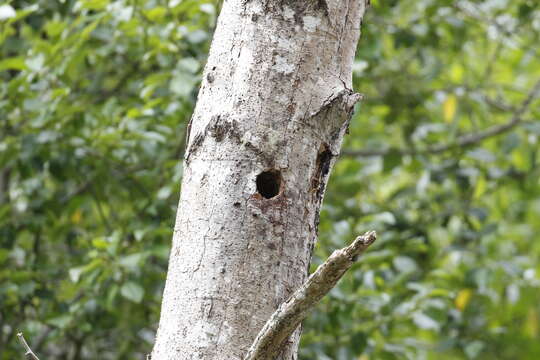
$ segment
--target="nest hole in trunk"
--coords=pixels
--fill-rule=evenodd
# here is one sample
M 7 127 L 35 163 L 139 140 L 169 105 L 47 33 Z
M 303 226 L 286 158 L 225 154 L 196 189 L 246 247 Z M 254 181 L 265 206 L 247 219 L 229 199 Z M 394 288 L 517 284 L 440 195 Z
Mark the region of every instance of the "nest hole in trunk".
M 280 171 L 276 170 L 269 170 L 261 172 L 257 177 L 256 180 L 256 185 L 258 193 L 263 197 L 267 199 L 270 199 L 278 195 L 280 191 L 282 183 L 282 179 Z

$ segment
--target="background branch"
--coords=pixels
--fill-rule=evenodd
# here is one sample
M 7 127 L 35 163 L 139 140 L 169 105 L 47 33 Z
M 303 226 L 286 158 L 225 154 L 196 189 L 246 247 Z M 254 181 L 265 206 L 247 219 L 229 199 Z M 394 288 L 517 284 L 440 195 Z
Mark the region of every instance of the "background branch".
M 376 234 L 373 230 L 361 236 L 357 237 L 352 244 L 340 250 L 334 251 L 330 257 L 321 265 L 317 269 L 301 287 L 285 302 L 274 313 L 259 333 L 244 360 L 273 360 L 279 353 L 283 344 L 305 318 L 310 310 L 334 287 L 339 280 L 358 258 L 376 239 Z
M 490 127 L 482 131 L 473 133 L 465 134 L 457 138 L 455 142 L 449 143 L 436 144 L 419 149 L 414 148 L 404 149 L 398 149 L 388 148 L 384 149 L 348 150 L 343 151 L 341 155 L 357 157 L 369 157 L 384 156 L 390 153 L 396 153 L 402 155 L 437 154 L 460 147 L 467 147 L 481 142 L 485 140 L 507 132 L 524 122 L 523 117 L 529 106 L 535 99 L 540 91 L 540 79 L 533 87 L 521 104 L 514 112 L 508 122 Z

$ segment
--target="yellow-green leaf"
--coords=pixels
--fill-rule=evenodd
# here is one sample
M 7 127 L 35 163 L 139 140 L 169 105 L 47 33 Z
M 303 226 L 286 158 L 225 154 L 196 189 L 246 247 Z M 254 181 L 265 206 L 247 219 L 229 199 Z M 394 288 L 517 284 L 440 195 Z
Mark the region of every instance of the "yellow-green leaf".
M 456 113 L 457 107 L 457 99 L 455 95 L 451 94 L 449 95 L 448 95 L 443 103 L 443 113 L 444 119 L 446 122 L 450 122 L 453 120 Z
M 468 303 L 469 303 L 473 293 L 471 289 L 463 289 L 458 292 L 458 293 L 455 299 L 455 305 L 458 310 L 463 311 L 466 307 Z

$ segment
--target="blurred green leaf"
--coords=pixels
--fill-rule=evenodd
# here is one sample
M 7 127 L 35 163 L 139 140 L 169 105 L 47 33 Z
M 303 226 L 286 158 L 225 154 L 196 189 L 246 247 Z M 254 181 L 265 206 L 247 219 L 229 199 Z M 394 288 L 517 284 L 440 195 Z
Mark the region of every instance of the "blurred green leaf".
M 121 286 L 120 292 L 122 296 L 123 296 L 127 299 L 136 303 L 140 303 L 142 301 L 144 294 L 144 289 L 138 284 L 134 282 L 129 281 L 125 283 Z

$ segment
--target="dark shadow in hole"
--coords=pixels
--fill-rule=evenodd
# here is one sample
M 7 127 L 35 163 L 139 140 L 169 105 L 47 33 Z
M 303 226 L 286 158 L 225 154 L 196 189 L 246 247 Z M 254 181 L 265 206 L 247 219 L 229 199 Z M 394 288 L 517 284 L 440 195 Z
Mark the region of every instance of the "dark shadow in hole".
M 257 190 L 259 194 L 268 199 L 275 197 L 279 194 L 282 180 L 280 172 L 276 170 L 269 170 L 261 173 L 257 176 L 256 181 Z

